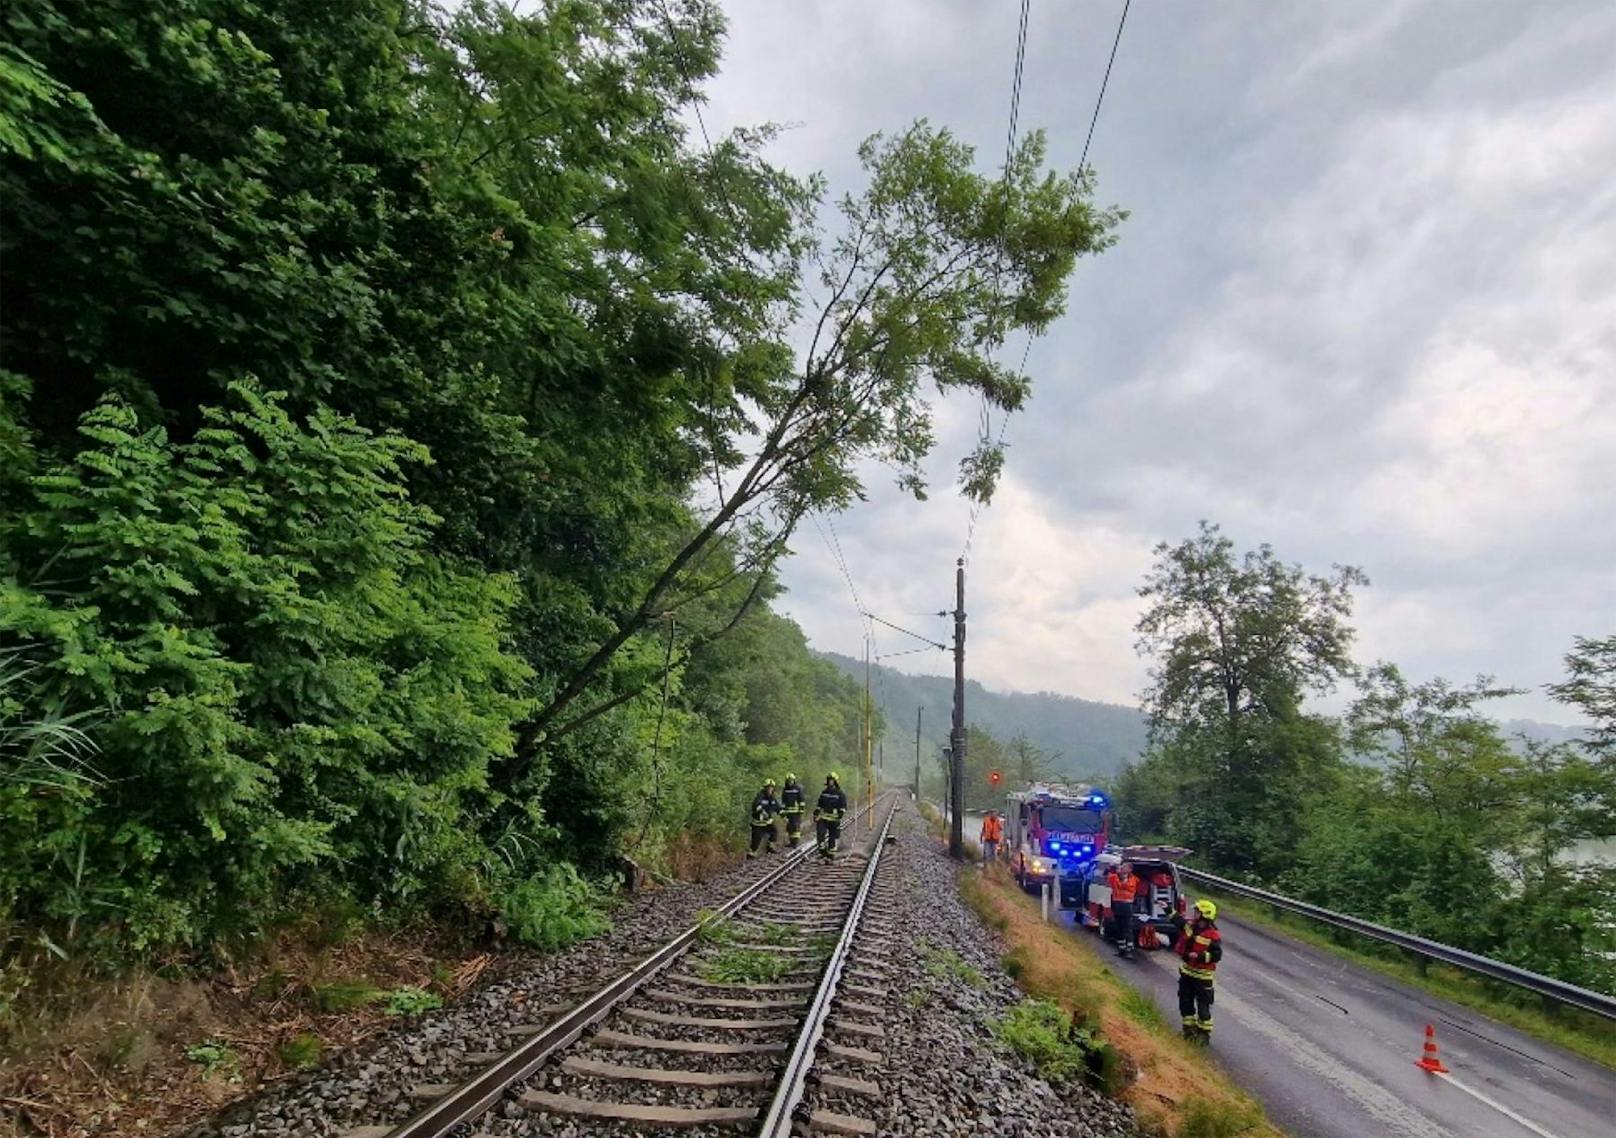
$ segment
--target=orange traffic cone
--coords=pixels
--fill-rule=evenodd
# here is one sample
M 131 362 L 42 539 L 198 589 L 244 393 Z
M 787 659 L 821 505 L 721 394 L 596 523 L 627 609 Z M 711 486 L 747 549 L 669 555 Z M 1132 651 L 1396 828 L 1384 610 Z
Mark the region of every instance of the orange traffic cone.
M 1425 1032 L 1422 1057 L 1416 1062 L 1417 1066 L 1429 1073 L 1449 1073 L 1449 1069 L 1443 1064 L 1439 1056 L 1433 1025 L 1428 1023 L 1425 1028 Z

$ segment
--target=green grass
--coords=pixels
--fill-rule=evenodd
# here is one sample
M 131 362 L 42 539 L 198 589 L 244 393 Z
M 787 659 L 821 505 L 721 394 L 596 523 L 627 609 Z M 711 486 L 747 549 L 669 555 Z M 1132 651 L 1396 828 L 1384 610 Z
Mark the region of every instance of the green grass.
M 1118 1006 L 1122 1012 L 1141 1025 L 1153 1030 L 1164 1032 L 1168 1030 L 1166 1021 L 1160 1010 L 1151 997 L 1129 985 L 1118 997 Z
M 704 943 L 721 945 L 733 943 L 738 937 L 738 931 L 732 921 L 727 918 L 719 918 L 714 911 L 703 909 L 698 914 L 698 940 Z
M 304 1070 L 317 1066 L 322 1059 L 324 1043 L 320 1036 L 310 1033 L 301 1033 L 281 1043 L 277 1049 L 277 1056 L 284 1065 L 295 1070 Z
M 777 982 L 791 967 L 792 962 L 783 956 L 759 950 L 731 948 L 705 961 L 700 965 L 699 972 L 704 979 L 717 983 L 746 983 L 759 984 Z
M 1184 1104 L 1179 1124 L 1178 1138 L 1234 1138 L 1252 1132 L 1264 1124 L 1262 1113 L 1244 1104 L 1228 1102 L 1214 1102 L 1200 1098 L 1192 1098 Z
M 772 945 L 782 945 L 795 944 L 801 935 L 801 931 L 794 925 L 783 923 L 766 922 L 759 925 L 748 927 L 746 939 L 751 942 Z
M 386 998 L 388 993 L 363 980 L 338 980 L 327 984 L 315 985 L 311 990 L 312 1001 L 318 1010 L 331 1013 L 352 1011 Z
M 967 962 L 953 949 L 939 949 L 923 942 L 920 948 L 921 960 L 928 974 L 938 978 L 951 977 L 972 987 L 982 987 L 985 981 L 981 972 Z
M 1200 891 L 1215 898 L 1219 908 L 1251 924 L 1281 931 L 1294 938 L 1419 989 L 1480 1012 L 1500 1022 L 1610 1068 L 1616 1069 L 1616 1035 L 1610 1032 L 1608 1021 L 1570 1009 L 1522 1006 L 1503 997 L 1485 981 L 1461 970 L 1432 962 L 1423 968 L 1405 959 L 1395 959 L 1380 955 L 1377 943 L 1343 933 L 1338 934 L 1359 943 L 1344 943 L 1313 921 L 1222 894 L 1208 887 Z
M 1090 1031 L 1078 1025 L 1069 1013 L 1052 1001 L 1029 997 L 1013 1007 L 998 1022 L 990 1025 L 993 1034 L 1013 1051 L 1033 1064 L 1042 1078 L 1055 1085 L 1081 1078 L 1107 1087 L 1118 1073 L 1119 1057 Z

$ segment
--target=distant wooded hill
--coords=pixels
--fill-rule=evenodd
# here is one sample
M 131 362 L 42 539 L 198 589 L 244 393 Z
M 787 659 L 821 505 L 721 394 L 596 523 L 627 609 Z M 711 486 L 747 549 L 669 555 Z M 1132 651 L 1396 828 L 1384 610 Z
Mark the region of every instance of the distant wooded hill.
M 967 681 L 966 702 L 968 721 L 1007 742 L 1019 732 L 1052 756 L 1055 769 L 1071 777 L 1108 776 L 1141 753 L 1146 743 L 1146 720 L 1137 709 L 1050 693 L 994 692 L 973 681 Z M 889 780 L 898 781 L 893 769 L 905 769 L 914 762 L 914 731 L 917 707 L 925 706 L 922 740 L 922 755 L 930 764 L 947 740 L 953 683 L 949 677 L 911 675 L 878 665 L 872 667 L 872 692 L 886 719 L 885 756 Z M 864 677 L 864 662 L 834 653 L 821 654 L 860 683 Z
M 1020 732 L 1053 757 L 1054 768 L 1067 777 L 1107 779 L 1125 762 L 1136 759 L 1146 746 L 1147 720 L 1136 708 L 1051 693 L 994 692 L 973 681 L 967 681 L 966 707 L 969 722 L 1007 742 Z M 940 748 L 947 742 L 952 693 L 951 677 L 908 674 L 876 664 L 872 669 L 872 692 L 886 719 L 885 758 L 890 781 L 905 781 L 895 771 L 910 769 L 914 760 L 914 727 L 917 707 L 925 706 L 921 751 L 930 777 Z M 1578 728 L 1524 719 L 1512 719 L 1499 723 L 1506 736 L 1552 743 L 1575 741 L 1582 734 Z M 864 676 L 864 662 L 836 653 L 818 653 L 862 684 Z

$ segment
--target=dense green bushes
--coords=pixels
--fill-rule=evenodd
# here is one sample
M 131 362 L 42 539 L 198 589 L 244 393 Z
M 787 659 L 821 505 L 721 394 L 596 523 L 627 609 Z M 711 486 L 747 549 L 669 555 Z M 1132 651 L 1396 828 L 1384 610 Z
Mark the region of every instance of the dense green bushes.
M 0 17 L 0 254 L 0 664 L 25 676 L 0 695 L 0 990 L 37 955 L 208 948 L 314 896 L 386 917 L 502 915 L 520 937 L 551 945 L 593 928 L 585 879 L 612 870 L 623 852 L 653 863 L 740 839 L 755 783 L 793 768 L 812 789 L 833 765 L 858 789 L 860 692 L 769 610 L 774 568 L 805 516 L 853 503 L 871 457 L 921 491 L 932 391 L 962 390 L 1006 411 L 1025 400 L 1029 380 L 994 362 L 995 346 L 1058 315 L 1075 258 L 1105 248 L 1121 214 L 1091 205 L 1092 175 L 1046 170 L 1041 136 L 1028 135 L 1004 176 L 977 171 L 970 148 L 925 122 L 865 143 L 868 188 L 843 200 L 840 227 L 817 220 L 822 185 L 766 163 L 767 127 L 691 147 L 678 112 L 717 65 L 723 18 L 704 0 L 547 0 L 524 11 L 482 0 L 447 7 L 410 0 L 109 0 L 90 11 L 55 0 L 16 0 Z M 47 752 L 30 743 L 75 715 L 97 749 Z M 808 314 L 807 265 L 846 278 L 821 318 Z M 985 497 L 998 467 L 991 447 L 961 463 L 966 492 Z M 806 358 L 791 346 L 804 318 L 827 332 Z M 50 780 L 29 779 L 42 754 L 56 759 Z

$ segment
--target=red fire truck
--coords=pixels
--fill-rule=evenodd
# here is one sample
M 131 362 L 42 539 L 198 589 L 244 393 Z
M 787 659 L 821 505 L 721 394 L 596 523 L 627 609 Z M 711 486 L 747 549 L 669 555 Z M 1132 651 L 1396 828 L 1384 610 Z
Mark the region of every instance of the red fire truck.
M 1110 837 L 1111 817 L 1109 798 L 1101 791 L 1089 785 L 1068 786 L 1039 783 L 1008 795 L 1005 822 L 1005 839 L 1013 873 L 1024 888 L 1034 892 L 1049 882 L 1060 882 L 1061 905 L 1077 906 L 1084 869 L 1105 850 Z

